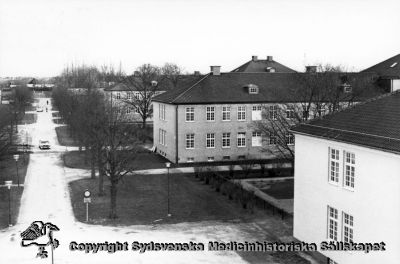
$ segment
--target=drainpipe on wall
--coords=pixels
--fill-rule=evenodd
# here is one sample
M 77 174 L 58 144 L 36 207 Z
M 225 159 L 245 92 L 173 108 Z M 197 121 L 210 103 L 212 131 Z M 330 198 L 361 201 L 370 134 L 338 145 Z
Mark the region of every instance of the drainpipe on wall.
M 175 112 L 175 163 L 178 164 L 178 105 L 176 105 Z

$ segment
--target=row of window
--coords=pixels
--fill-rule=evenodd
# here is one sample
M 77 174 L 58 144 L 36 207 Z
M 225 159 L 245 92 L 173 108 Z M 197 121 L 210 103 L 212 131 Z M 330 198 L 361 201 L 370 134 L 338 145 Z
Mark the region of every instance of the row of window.
M 262 137 L 261 132 L 255 131 L 251 135 L 251 140 L 252 138 L 251 145 L 254 147 L 258 147 L 262 146 Z M 246 132 L 238 132 L 236 139 L 236 147 L 246 147 Z M 222 148 L 231 148 L 231 132 L 223 132 L 222 135 Z M 195 133 L 191 133 L 186 135 L 186 149 L 195 149 Z M 215 148 L 215 133 L 206 133 L 206 148 Z M 294 144 L 294 135 L 290 133 L 286 135 L 286 144 L 290 145 Z M 277 136 L 273 134 L 269 136 L 269 145 L 273 145 L 277 144 Z
M 126 99 L 132 99 L 132 97 L 138 100 L 139 98 L 140 100 L 140 92 L 126 92 Z M 121 94 L 122 93 L 118 92 L 116 94 L 116 99 L 121 99 Z
M 354 189 L 355 185 L 355 154 L 347 151 L 342 152 L 337 149 L 329 148 L 329 174 L 328 181 L 333 184 L 338 185 L 340 180 L 342 179 L 342 186 L 346 188 Z M 343 170 L 343 178 L 341 176 Z M 343 157 L 340 156 L 343 152 Z
M 194 107 L 186 107 L 185 112 L 185 121 L 188 122 L 194 122 L 195 118 L 195 111 Z M 206 109 L 206 121 L 215 121 L 215 106 L 207 106 Z M 230 121 L 231 119 L 231 107 L 229 106 L 223 106 L 222 109 L 222 121 Z M 246 119 L 246 106 L 238 106 L 237 109 L 237 120 L 240 121 L 245 121 Z M 262 108 L 261 106 L 253 106 L 252 109 L 252 120 L 261 120 L 261 116 Z
M 124 109 L 126 114 L 130 114 L 132 112 L 139 113 L 139 108 L 133 107 L 126 107 L 122 108 L 116 108 L 116 111 L 118 114 L 121 113 Z
M 339 228 L 339 210 L 333 207 L 329 206 L 327 208 L 328 211 L 327 214 L 328 219 L 327 224 L 328 224 L 327 231 L 327 235 L 328 239 L 334 240 L 337 241 L 339 240 L 339 236 L 338 232 Z M 346 242 L 348 243 L 353 241 L 354 233 L 353 235 L 354 220 L 353 216 L 345 212 L 341 212 L 341 241 Z
M 207 156 L 207 161 L 210 162 L 216 161 L 215 160 L 214 156 L 209 156 L 208 158 Z M 195 158 L 193 157 L 187 157 L 186 162 L 194 162 L 195 160 Z M 246 159 L 246 156 L 244 155 L 239 155 L 236 157 L 240 160 L 241 159 Z M 231 157 L 229 156 L 222 156 L 224 157 L 221 159 L 226 161 L 231 159 Z

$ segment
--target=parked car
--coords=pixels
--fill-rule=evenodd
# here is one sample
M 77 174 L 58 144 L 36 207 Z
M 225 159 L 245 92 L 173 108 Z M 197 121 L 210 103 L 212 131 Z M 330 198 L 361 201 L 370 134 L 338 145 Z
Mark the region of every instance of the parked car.
M 39 140 L 39 147 L 41 150 L 46 149 L 50 149 L 50 146 L 49 141 L 45 140 Z
M 39 107 L 37 107 L 36 111 L 39 112 L 43 112 L 43 108 Z

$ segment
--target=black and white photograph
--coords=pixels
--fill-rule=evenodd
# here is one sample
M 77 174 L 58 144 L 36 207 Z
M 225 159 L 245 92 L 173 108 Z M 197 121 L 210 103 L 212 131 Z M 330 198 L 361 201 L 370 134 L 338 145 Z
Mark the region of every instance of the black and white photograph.
M 400 1 L 394 0 L 0 0 L 0 263 L 21 264 L 133 264 L 224 263 L 237 264 L 399 264 L 400 258 Z

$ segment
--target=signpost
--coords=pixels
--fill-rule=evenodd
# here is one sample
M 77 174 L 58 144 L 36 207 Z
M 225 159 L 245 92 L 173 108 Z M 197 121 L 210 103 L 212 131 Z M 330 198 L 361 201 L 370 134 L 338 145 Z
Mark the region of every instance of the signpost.
M 88 214 L 89 208 L 88 210 L 89 206 L 89 203 L 91 203 L 91 193 L 87 188 L 84 192 L 84 202 L 86 205 L 86 222 L 88 222 L 89 218 Z
M 5 186 L 8 188 L 9 192 L 9 227 L 11 227 L 12 226 L 11 221 L 11 189 L 12 181 L 5 181 Z
M 13 155 L 14 159 L 16 162 L 17 180 L 18 178 L 17 182 L 19 188 L 20 186 L 19 176 L 18 169 L 18 164 L 19 156 L 20 155 L 17 154 Z

